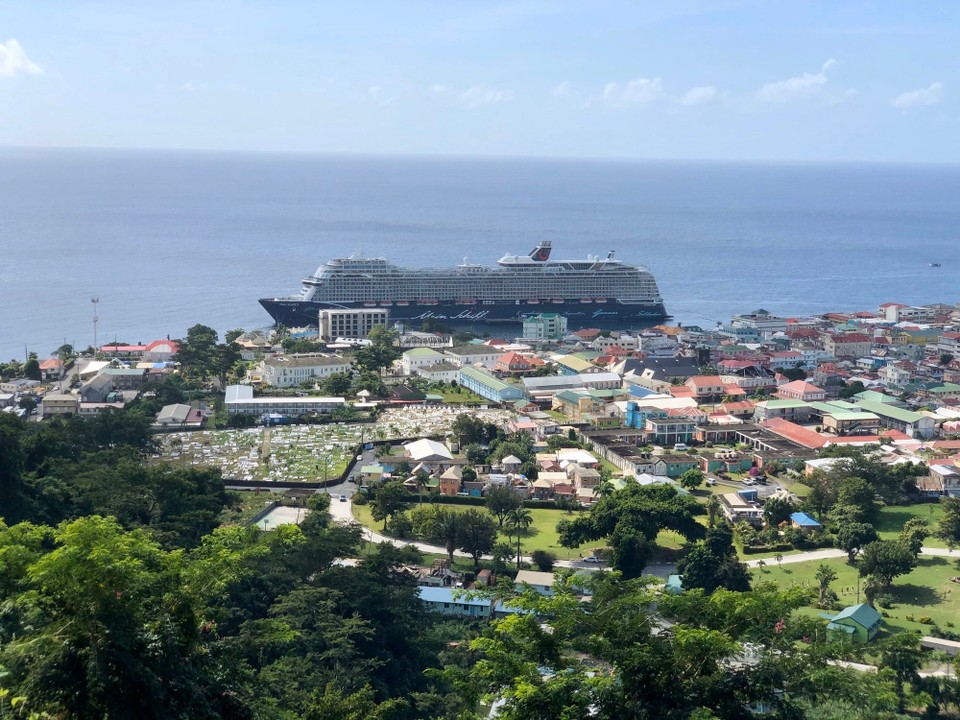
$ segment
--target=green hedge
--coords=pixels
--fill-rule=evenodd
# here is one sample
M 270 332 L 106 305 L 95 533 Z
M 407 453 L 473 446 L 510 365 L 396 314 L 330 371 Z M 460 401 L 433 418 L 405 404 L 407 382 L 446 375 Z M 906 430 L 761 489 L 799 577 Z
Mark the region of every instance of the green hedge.
M 781 543 L 776 545 L 756 546 L 746 546 L 741 549 L 744 555 L 758 554 L 772 552 L 772 553 L 781 552 L 785 552 L 793 550 L 793 546 L 788 543 Z

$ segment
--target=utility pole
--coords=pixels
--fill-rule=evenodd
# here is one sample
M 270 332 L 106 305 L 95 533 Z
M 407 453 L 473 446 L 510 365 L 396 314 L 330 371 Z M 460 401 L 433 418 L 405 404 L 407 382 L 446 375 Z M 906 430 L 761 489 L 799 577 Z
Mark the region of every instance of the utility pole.
M 98 309 L 99 297 L 93 297 L 91 301 L 94 307 L 93 321 L 94 341 L 94 353 L 96 353 L 98 349 L 97 340 L 97 324 L 99 319 L 98 314 Z

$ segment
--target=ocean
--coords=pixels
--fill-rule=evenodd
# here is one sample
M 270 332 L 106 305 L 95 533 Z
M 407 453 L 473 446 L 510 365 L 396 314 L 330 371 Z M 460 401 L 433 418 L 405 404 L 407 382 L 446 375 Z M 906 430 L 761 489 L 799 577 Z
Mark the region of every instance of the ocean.
M 488 159 L 84 150 L 0 149 L 0 358 L 24 357 L 25 348 L 44 357 L 65 342 L 84 348 L 93 343 L 93 297 L 98 297 L 98 340 L 134 343 L 183 335 L 189 326 L 200 322 L 221 330 L 264 327 L 271 321 L 256 301 L 261 297 L 293 294 L 324 259 L 361 252 L 411 266 L 447 267 L 463 260 L 491 265 L 505 253 L 527 253 L 539 239 L 552 239 L 555 259 L 578 258 L 615 250 L 618 258 L 651 268 L 674 321 L 712 326 L 733 314 L 761 308 L 788 315 L 874 308 L 883 301 L 960 303 L 960 166 Z

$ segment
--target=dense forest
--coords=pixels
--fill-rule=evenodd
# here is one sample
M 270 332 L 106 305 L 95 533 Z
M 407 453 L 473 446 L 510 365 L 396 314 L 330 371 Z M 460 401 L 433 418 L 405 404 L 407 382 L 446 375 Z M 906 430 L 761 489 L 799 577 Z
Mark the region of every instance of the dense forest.
M 869 658 L 823 638 L 823 621 L 796 611 L 810 601 L 808 590 L 750 583 L 731 554 L 729 532 L 709 530 L 696 546 L 704 557 L 714 553 L 724 580 L 675 596 L 662 595 L 658 584 L 618 572 L 563 576 L 554 595 L 519 594 L 505 578 L 489 592 L 512 611 L 493 620 L 458 619 L 424 610 L 410 566 L 420 559 L 408 550 L 363 544 L 358 528 L 331 523 L 324 495 L 313 496 L 305 522 L 272 530 L 221 524 L 228 497 L 216 472 L 156 463 L 147 416 L 132 412 L 107 412 L 96 418 L 30 423 L 0 414 L 0 718 L 194 718 L 468 720 L 496 714 L 506 720 L 598 718 L 747 718 L 762 712 L 777 718 L 872 719 L 941 715 L 956 709 L 960 688 L 954 676 L 920 677 L 923 660 L 914 636 L 903 634 L 871 648 Z M 628 498 L 638 512 L 619 530 L 642 544 L 651 498 Z M 569 524 L 568 534 L 594 538 L 618 530 L 601 515 Z M 840 660 L 866 660 L 881 669 L 867 673 L 836 663 Z

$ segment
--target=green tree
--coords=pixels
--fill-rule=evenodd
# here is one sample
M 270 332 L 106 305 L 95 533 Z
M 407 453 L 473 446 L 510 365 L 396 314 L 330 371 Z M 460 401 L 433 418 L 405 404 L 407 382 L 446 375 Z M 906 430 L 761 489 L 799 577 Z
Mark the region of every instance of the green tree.
M 740 591 L 750 590 L 749 574 L 745 565 L 738 560 L 732 539 L 732 533 L 728 527 L 721 526 L 707 531 L 705 539 L 697 543 L 690 553 L 677 563 L 677 570 L 682 575 L 684 588 L 702 588 L 708 595 L 721 587 L 729 590 Z
M 197 324 L 188 329 L 186 337 L 177 341 L 178 345 L 178 351 L 174 358 L 181 365 L 181 373 L 188 379 L 203 380 L 216 374 L 219 363 L 217 350 L 218 334 L 214 329 L 201 324 Z
M 471 507 L 457 516 L 457 544 L 462 551 L 468 553 L 473 559 L 475 568 L 479 567 L 481 556 L 490 553 L 496 540 L 498 532 L 498 526 L 490 515 Z
M 538 548 L 531 553 L 531 560 L 538 570 L 545 572 L 551 572 L 553 569 L 557 559 L 555 554 Z
M 875 542 L 878 538 L 876 531 L 872 526 L 863 523 L 849 522 L 839 526 L 836 531 L 836 546 L 848 553 L 848 562 L 852 564 L 860 551 L 869 544 Z
M 22 370 L 23 376 L 28 379 L 39 381 L 42 379 L 42 375 L 38 360 L 35 354 L 32 353 L 28 360 L 24 364 Z
M 870 523 L 876 518 L 876 491 L 866 480 L 860 477 L 849 477 L 839 481 L 836 504 L 856 509 L 856 516 L 848 519 L 856 522 L 865 522 Z
M 705 474 L 701 470 L 695 469 L 691 469 L 684 472 L 679 478 L 679 482 L 682 487 L 688 490 L 693 490 L 700 487 L 706 478 Z
M 797 506 L 785 497 L 773 497 L 765 501 L 763 508 L 764 521 L 771 527 L 777 527 L 783 522 L 787 521 L 793 513 L 797 511 Z
M 830 593 L 830 584 L 838 578 L 837 572 L 831 566 L 824 564 L 820 564 L 817 569 L 815 575 L 818 585 L 818 606 L 822 608 L 827 606 Z
M 378 521 L 383 520 L 385 530 L 388 518 L 405 509 L 411 495 L 401 481 L 390 481 L 377 488 L 371 506 L 371 512 L 373 519 Z
M 876 579 L 882 590 L 887 590 L 896 577 L 910 572 L 916 567 L 917 558 L 908 544 L 900 540 L 877 540 L 865 546 L 859 561 L 859 574 L 863 577 L 871 577 Z
M 611 562 L 612 568 L 622 573 L 623 577 L 629 579 L 640 577 L 653 552 L 651 542 L 638 530 L 625 524 L 618 524 L 610 539 L 610 544 L 612 552 Z
M 839 390 L 839 399 L 848 399 L 857 395 L 867 390 L 861 381 L 857 380 L 849 383 Z
M 920 636 L 916 633 L 906 632 L 895 635 L 884 641 L 880 647 L 880 667 L 891 670 L 895 679 L 895 686 L 898 703 L 898 708 L 901 712 L 905 709 L 906 699 L 905 684 L 909 682 L 915 685 L 920 678 L 919 671 L 924 663 L 923 653 L 919 645 Z
M 908 520 L 904 525 L 899 536 L 899 540 L 907 544 L 910 548 L 914 555 L 919 555 L 923 545 L 924 540 L 930 535 L 929 525 L 925 518 L 913 517 Z
M 944 541 L 950 549 L 954 549 L 958 545 L 960 545 L 960 498 L 954 497 L 941 497 L 940 502 L 943 508 L 943 514 L 935 532 L 935 536 Z
M 487 489 L 485 497 L 485 504 L 490 513 L 496 517 L 499 525 L 502 528 L 506 519 L 513 511 L 519 507 L 521 503 L 519 497 L 508 487 L 504 485 L 495 485 Z
M 953 361 L 954 357 L 951 353 L 942 353 L 939 358 L 939 364 L 942 366 L 947 366 Z
M 338 397 L 347 396 L 351 391 L 351 376 L 347 373 L 340 372 L 333 373 L 325 378 L 322 384 L 322 390 L 325 396 Z
M 533 522 L 533 517 L 531 511 L 520 504 L 509 513 L 509 526 L 516 537 L 516 549 L 517 567 L 519 568 L 521 561 L 521 538 Z

